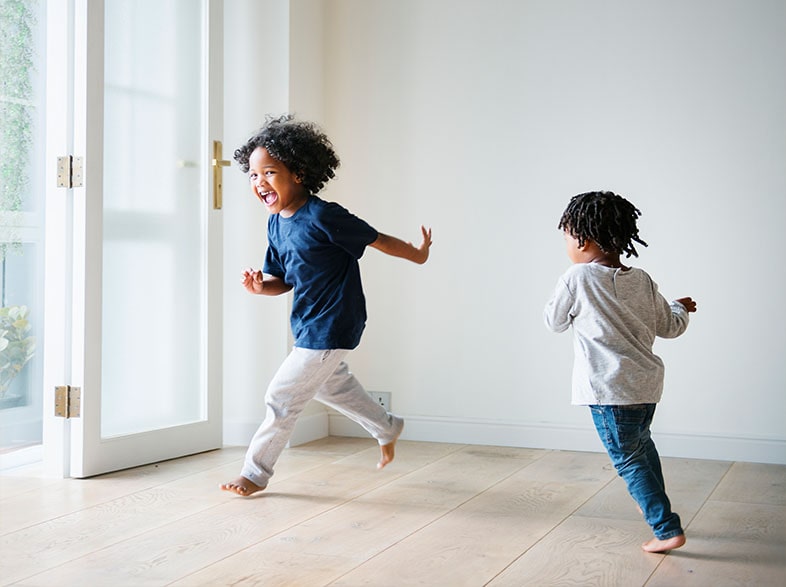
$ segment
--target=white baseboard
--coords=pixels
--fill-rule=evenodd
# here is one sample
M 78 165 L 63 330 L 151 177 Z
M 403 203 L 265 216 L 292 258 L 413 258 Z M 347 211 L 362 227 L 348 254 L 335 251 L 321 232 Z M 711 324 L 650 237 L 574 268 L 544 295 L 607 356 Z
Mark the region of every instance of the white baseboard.
M 327 411 L 306 416 L 299 418 L 294 429 L 289 441 L 288 446 L 293 447 L 329 436 L 329 420 Z
M 289 441 L 288 446 L 292 447 L 329 436 L 329 421 L 327 411 L 308 415 L 303 415 L 298 420 Z M 225 446 L 247 446 L 259 426 L 260 421 L 225 421 L 223 428 L 223 442 Z
M 522 423 L 415 416 L 404 416 L 405 426 L 401 438 L 418 441 L 518 447 L 595 452 L 606 452 L 593 428 L 585 428 L 532 423 Z M 666 457 L 786 464 L 786 440 L 778 439 L 729 437 L 693 434 L 681 434 L 652 432 L 661 456 Z M 338 413 L 330 412 L 329 417 L 329 433 L 333 436 L 368 437 L 368 433 L 357 424 Z
M 730 461 L 753 462 L 786 465 L 786 441 L 778 439 L 743 437 L 726 437 L 711 435 L 665 433 L 657 434 L 653 433 L 660 454 L 664 456 Z
M 43 453 L 42 445 L 38 444 L 33 446 L 12 450 L 4 454 L 0 454 L 0 470 L 5 470 L 32 464 L 41 461 Z
M 605 452 L 594 430 L 589 427 L 576 427 L 542 424 L 415 416 L 404 416 L 406 424 L 401 438 L 416 441 L 518 447 L 595 452 Z M 668 433 L 653 431 L 660 456 L 669 457 L 766 463 L 786 465 L 786 440 L 748 437 L 728 437 L 708 435 Z M 300 417 L 288 445 L 295 446 L 329 436 L 369 437 L 368 433 L 357 424 L 333 410 Z M 230 446 L 247 446 L 260 422 L 224 422 L 224 444 Z

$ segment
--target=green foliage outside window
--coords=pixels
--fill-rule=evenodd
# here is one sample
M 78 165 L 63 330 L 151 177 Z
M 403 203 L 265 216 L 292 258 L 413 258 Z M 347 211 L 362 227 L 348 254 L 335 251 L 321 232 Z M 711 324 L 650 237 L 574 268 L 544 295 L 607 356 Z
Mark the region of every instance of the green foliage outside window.
M 14 231 L 15 219 L 13 213 L 21 211 L 24 192 L 29 183 L 30 159 L 33 142 L 33 91 L 31 75 L 34 67 L 34 31 L 36 24 L 36 10 L 37 0 L 0 0 L 0 226 L 3 232 L 0 242 L 0 262 L 12 250 L 18 250 L 20 245 Z
M 31 325 L 28 319 L 28 308 L 23 306 L 0 308 L 0 399 L 4 397 L 9 389 L 12 382 L 28 362 L 32 359 L 35 349 L 35 339 L 30 335 Z
M 31 164 L 34 136 L 33 122 L 35 111 L 32 75 L 34 71 L 37 0 L 0 0 L 0 287 L 0 389 L 0 400 L 4 400 L 14 380 L 33 356 L 36 342 L 32 336 L 27 306 L 4 306 L 6 295 L 6 257 L 11 252 L 22 253 L 22 246 L 18 233 L 18 228 L 27 190 L 30 184 Z

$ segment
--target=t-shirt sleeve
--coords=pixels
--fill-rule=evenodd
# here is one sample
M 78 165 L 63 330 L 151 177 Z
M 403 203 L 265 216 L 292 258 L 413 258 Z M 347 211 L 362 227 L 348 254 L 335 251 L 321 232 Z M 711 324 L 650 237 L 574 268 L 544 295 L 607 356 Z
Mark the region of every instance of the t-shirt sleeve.
M 337 203 L 328 203 L 321 211 L 317 220 L 320 228 L 324 231 L 330 241 L 337 246 L 345 250 L 356 259 L 361 258 L 367 246 L 375 241 L 378 237 L 378 232 L 365 221 L 354 215 Z
M 271 234 L 273 227 L 274 216 L 271 215 L 268 220 L 268 240 L 269 242 L 265 257 L 263 268 L 263 273 L 275 276 L 284 279 L 286 274 L 284 265 L 278 252 L 274 245 L 272 243 Z
M 656 298 L 657 326 L 657 336 L 664 338 L 675 338 L 684 333 L 688 326 L 689 322 L 689 314 L 685 307 L 677 301 L 669 302 L 658 293 Z
M 564 276 L 558 280 L 552 297 L 548 302 L 544 310 L 544 320 L 547 328 L 554 332 L 562 332 L 566 330 L 571 326 L 573 319 L 571 312 L 575 299 L 569 288 L 568 284 Z
M 267 274 L 282 278 L 285 278 L 285 271 L 278 254 L 274 247 L 269 245 L 267 249 L 263 268 L 263 272 Z

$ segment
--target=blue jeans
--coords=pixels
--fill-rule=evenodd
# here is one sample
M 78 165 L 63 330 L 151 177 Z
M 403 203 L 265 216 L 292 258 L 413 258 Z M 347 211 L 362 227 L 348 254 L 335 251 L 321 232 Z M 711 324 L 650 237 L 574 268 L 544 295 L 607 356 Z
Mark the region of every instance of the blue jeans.
M 641 508 L 645 519 L 652 529 L 656 538 L 663 540 L 684 534 L 679 516 L 671 510 L 671 504 L 666 494 L 660 459 L 650 433 L 650 427 L 655 411 L 656 404 L 639 404 L 635 405 L 589 405 L 597 432 L 606 449 L 619 476 L 626 482 L 628 491 Z

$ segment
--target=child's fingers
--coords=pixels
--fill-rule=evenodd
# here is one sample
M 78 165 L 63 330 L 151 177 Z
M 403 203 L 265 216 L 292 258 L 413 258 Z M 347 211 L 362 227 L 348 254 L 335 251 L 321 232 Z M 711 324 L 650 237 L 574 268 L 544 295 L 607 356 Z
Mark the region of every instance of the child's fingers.
M 684 298 L 680 298 L 676 300 L 683 305 L 690 312 L 696 312 L 696 302 L 690 297 L 686 297 Z
M 257 271 L 250 267 L 243 270 L 241 277 L 241 283 L 246 284 L 253 280 L 257 280 L 257 274 L 259 274 L 259 281 L 261 281 L 261 272 Z

